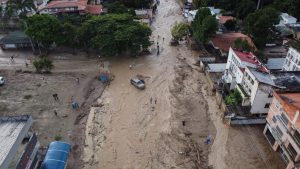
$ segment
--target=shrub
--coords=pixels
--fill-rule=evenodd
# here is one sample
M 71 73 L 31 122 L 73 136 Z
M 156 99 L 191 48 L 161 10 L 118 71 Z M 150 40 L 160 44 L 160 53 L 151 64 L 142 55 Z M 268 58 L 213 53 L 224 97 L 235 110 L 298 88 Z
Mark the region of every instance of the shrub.
M 55 138 L 56 141 L 59 141 L 63 138 L 59 135 L 56 135 Z
M 33 61 L 33 65 L 35 68 L 37 72 L 45 71 L 46 72 L 50 72 L 54 66 L 52 61 L 49 58 L 45 57 L 41 57 L 43 58 L 36 59 Z
M 189 29 L 189 25 L 188 25 L 184 23 L 176 23 L 171 30 L 171 35 L 172 33 L 173 38 L 177 40 L 182 38 L 187 35 L 188 35 Z
M 225 103 L 228 105 L 236 105 L 241 103 L 242 102 L 242 98 L 238 90 L 235 89 L 235 90 L 228 95 L 225 99 Z

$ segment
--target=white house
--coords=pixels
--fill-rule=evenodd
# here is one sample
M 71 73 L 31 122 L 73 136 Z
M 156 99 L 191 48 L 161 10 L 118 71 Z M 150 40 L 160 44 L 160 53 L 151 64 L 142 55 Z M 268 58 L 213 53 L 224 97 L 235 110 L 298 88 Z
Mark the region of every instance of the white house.
M 240 84 L 242 81 L 245 69 L 248 65 L 248 67 L 256 68 L 262 71 L 263 72 L 268 72 L 268 69 L 254 56 L 251 52 L 249 53 L 237 51 L 230 48 L 229 50 L 227 63 L 226 64 L 226 69 L 222 78 L 225 82 L 230 84 L 230 89 L 234 89 L 236 86 L 236 84 Z
M 294 17 L 289 15 L 290 14 L 285 13 L 281 13 L 280 18 L 279 26 L 280 25 L 295 24 L 297 22 L 297 18 Z
M 289 91 L 293 92 L 295 91 L 299 91 L 300 87 L 300 72 L 275 72 L 271 74 L 267 72 L 263 72 L 257 69 L 249 67 L 246 67 L 245 70 L 242 82 L 241 84 L 237 85 L 237 89 L 241 94 L 243 99 L 242 102 L 242 106 L 251 106 L 250 111 L 251 114 L 267 114 L 269 110 L 269 107 L 272 101 L 273 97 L 273 90 Z
M 243 100 L 242 102 L 242 106 L 251 106 L 250 113 L 253 114 L 265 114 L 268 112 L 270 104 L 272 100 L 273 86 L 276 86 L 268 72 L 260 72 L 260 71 L 253 68 L 247 67 L 246 67 L 241 85 L 238 85 L 237 88 L 240 92 L 242 96 Z
M 300 55 L 299 51 L 294 48 L 290 47 L 288 52 L 282 69 L 285 71 L 300 71 Z
M 188 20 L 188 22 L 192 22 L 195 18 L 196 14 L 197 14 L 198 10 L 191 10 L 184 14 L 184 15 Z M 221 12 L 221 9 L 216 8 L 212 7 L 202 7 L 204 8 L 208 8 L 210 11 L 211 15 L 216 16 L 216 20 L 217 18 L 217 14 L 218 16 Z

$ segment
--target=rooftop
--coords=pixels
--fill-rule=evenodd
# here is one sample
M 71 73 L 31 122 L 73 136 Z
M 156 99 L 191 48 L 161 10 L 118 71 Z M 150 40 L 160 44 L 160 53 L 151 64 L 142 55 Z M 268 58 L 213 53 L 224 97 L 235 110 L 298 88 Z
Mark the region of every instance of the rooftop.
M 293 120 L 295 116 L 297 111 L 300 111 L 300 93 L 281 93 L 275 92 L 274 96 L 275 96 L 278 101 L 280 102 L 283 107 L 284 111 L 285 109 L 286 114 L 290 120 L 290 121 L 294 121 Z M 297 129 L 300 129 L 300 119 L 298 116 L 298 118 L 295 125 L 296 125 Z
M 102 5 L 90 5 L 88 4 L 88 0 L 53 0 L 50 2 L 45 6 L 38 10 L 40 11 L 44 9 L 50 9 L 54 8 L 58 9 L 61 8 L 63 9 L 57 12 L 71 12 L 68 10 L 63 11 L 65 10 L 62 8 L 68 8 L 73 7 L 77 8 L 76 10 L 80 11 L 84 11 L 93 14 L 100 14 L 102 11 Z
M 218 22 L 221 24 L 225 24 L 226 22 L 226 21 L 230 20 L 234 20 L 235 18 L 236 17 L 228 16 L 219 16 L 221 17 L 217 17 L 219 18 Z
M 29 38 L 24 32 L 20 31 L 13 31 L 15 32 L 11 32 L 7 35 L 1 39 L 0 40 L 0 44 L 9 44 L 24 43 L 30 43 L 30 39 Z
M 286 71 L 274 72 L 271 74 L 264 72 L 262 72 L 256 69 L 248 67 L 248 68 L 258 81 L 265 84 L 273 86 L 278 89 L 285 91 L 296 92 L 300 91 L 300 71 Z
M 217 34 L 211 38 L 211 43 L 212 41 L 213 46 L 217 47 L 226 52 L 229 52 L 230 47 L 233 46 L 235 40 L 240 39 L 238 38 L 242 39 L 247 40 L 250 45 L 254 47 L 256 47 L 251 39 L 251 38 L 244 34 L 240 33 L 224 33 L 222 34 Z
M 256 68 L 263 72 L 268 72 L 268 69 L 255 57 L 253 53 L 249 52 L 242 52 L 235 50 L 233 50 L 233 51 L 240 60 L 244 62 L 247 62 L 256 66 Z
M 284 64 L 285 58 L 269 58 L 267 63 L 266 65 L 269 70 L 281 70 Z
M 12 117 L 0 117 L 0 168 L 5 168 L 7 167 L 14 156 L 11 156 L 17 153 L 16 149 L 14 153 L 12 149 L 16 145 L 20 144 L 23 139 L 23 136 L 20 141 L 19 137 L 22 135 L 28 134 L 27 133 L 32 122 L 32 120 L 30 116 L 16 116 Z
M 259 71 L 253 68 L 248 67 L 249 71 L 253 74 L 257 81 L 259 81 L 259 82 L 273 86 L 276 86 L 271 77 L 269 73 Z

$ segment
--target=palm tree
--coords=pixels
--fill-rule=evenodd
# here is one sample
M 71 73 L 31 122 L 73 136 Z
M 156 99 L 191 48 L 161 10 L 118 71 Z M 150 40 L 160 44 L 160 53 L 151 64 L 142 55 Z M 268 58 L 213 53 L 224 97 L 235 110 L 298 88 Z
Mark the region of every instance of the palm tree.
M 7 3 L 7 7 L 6 12 L 7 16 L 11 17 L 12 16 L 19 16 L 20 18 L 25 17 L 27 13 L 31 11 L 35 11 L 36 9 L 36 7 L 34 3 L 34 0 L 8 0 Z

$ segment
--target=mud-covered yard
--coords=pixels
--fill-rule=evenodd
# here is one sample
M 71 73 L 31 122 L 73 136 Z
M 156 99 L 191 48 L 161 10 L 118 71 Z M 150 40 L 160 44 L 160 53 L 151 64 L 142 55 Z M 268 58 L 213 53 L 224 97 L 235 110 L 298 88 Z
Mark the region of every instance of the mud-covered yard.
M 81 163 L 80 158 L 85 137 L 84 133 L 86 118 L 89 112 L 90 107 L 99 96 L 101 96 L 104 86 L 96 78 L 98 73 L 96 60 L 85 61 L 75 60 L 66 60 L 62 61 L 58 60 L 54 60 L 55 67 L 52 74 L 36 74 L 31 64 L 27 69 L 21 64 L 11 65 L 7 63 L 7 57 L 4 56 L 2 64 L 6 66 L 0 71 L 0 75 L 5 78 L 5 85 L 0 86 L 0 116 L 22 115 L 27 114 L 32 116 L 34 120 L 32 131 L 36 132 L 43 147 L 47 147 L 51 141 L 60 140 L 68 142 L 72 144 L 72 151 L 68 168 L 81 168 Z M 76 110 L 72 109 L 71 102 L 72 97 L 81 106 Z M 18 63 L 23 63 L 24 58 L 20 57 L 15 61 Z M 58 100 L 54 100 L 53 94 L 58 96 Z M 23 69 L 22 72 L 18 70 Z

